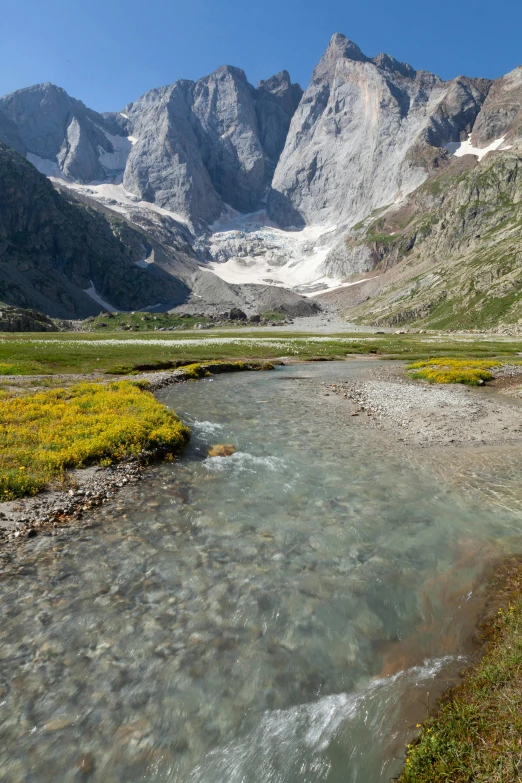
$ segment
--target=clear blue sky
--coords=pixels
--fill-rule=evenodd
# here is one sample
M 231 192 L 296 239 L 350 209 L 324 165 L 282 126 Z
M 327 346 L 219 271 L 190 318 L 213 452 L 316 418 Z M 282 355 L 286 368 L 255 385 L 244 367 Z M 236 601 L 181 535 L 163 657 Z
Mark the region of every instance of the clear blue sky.
M 38 82 L 53 81 L 97 111 L 118 110 L 150 89 L 182 78 L 197 79 L 225 63 L 242 67 L 252 84 L 284 68 L 305 88 L 314 67 L 334 32 L 342 32 L 357 43 L 369 57 L 383 50 L 414 67 L 432 71 L 447 79 L 460 74 L 496 78 L 522 63 L 522 0 L 465 0 L 444 4 L 415 0 L 357 0 L 169 0 L 1 0 L 0 95 Z

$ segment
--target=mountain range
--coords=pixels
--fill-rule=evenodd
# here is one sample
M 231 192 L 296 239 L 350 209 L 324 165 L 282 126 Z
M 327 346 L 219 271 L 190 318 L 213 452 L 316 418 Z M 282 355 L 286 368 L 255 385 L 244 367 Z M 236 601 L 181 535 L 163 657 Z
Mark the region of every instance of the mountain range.
M 238 305 L 250 313 L 282 303 L 312 313 L 312 302 L 332 301 L 351 319 L 378 324 L 415 322 L 447 328 L 519 321 L 517 271 L 521 261 L 520 222 L 522 127 L 522 65 L 499 80 L 461 77 L 446 81 L 382 54 L 369 58 L 344 35 L 334 34 L 305 91 L 284 71 L 252 86 L 241 69 L 226 65 L 196 82 L 184 80 L 150 91 L 118 112 L 99 114 L 51 83 L 21 89 L 0 99 L 0 299 L 9 304 L 37 309 L 51 316 L 78 319 L 105 309 L 218 311 Z

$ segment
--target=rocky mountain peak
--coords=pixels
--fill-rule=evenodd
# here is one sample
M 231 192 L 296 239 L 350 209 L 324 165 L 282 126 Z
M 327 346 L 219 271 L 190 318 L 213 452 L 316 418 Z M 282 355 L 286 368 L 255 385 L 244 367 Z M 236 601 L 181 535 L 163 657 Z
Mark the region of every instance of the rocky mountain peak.
M 409 64 L 396 60 L 395 58 L 385 53 L 380 53 L 371 60 L 377 67 L 394 75 L 400 75 L 406 78 L 414 79 L 418 73 Z
M 355 223 L 375 209 L 390 203 L 419 186 L 426 177 L 429 162 L 437 153 L 425 149 L 430 145 L 437 149 L 469 133 L 490 88 L 487 80 L 460 79 L 445 83 L 432 74 L 414 69 L 386 54 L 380 54 L 371 61 L 356 45 L 341 34 L 335 34 L 315 70 L 311 81 L 292 120 L 286 144 L 276 169 L 268 199 L 268 210 L 271 218 L 283 226 L 310 224 L 334 225 Z
M 292 84 L 288 72 L 284 71 L 259 84 L 257 90 L 249 83 L 243 70 L 226 64 L 196 82 L 181 80 L 166 88 L 149 92 L 125 110 L 132 122 L 132 134 L 135 139 L 125 170 L 123 182 L 127 190 L 142 198 L 188 218 L 195 225 L 215 222 L 227 204 L 241 212 L 250 212 L 259 208 L 270 184 L 273 172 L 284 145 L 291 119 L 302 95 L 300 86 Z
M 198 82 L 213 81 L 230 77 L 238 80 L 248 85 L 248 81 L 245 72 L 241 69 L 237 67 L 228 65 L 224 65 L 217 68 L 213 73 L 206 77 L 204 77 Z
M 0 113 L 16 126 L 24 147 L 24 151 L 33 157 L 33 162 L 43 161 L 45 165 L 54 165 L 65 177 L 78 182 L 89 182 L 106 178 L 107 173 L 100 161 L 100 151 L 113 155 L 114 149 L 105 132 L 106 121 L 103 116 L 89 109 L 80 101 L 72 97 L 62 88 L 48 82 L 12 92 L 0 99 Z M 6 136 L 1 134 L 2 139 L 8 143 Z
M 260 140 L 268 160 L 268 168 L 272 175 L 284 147 L 291 120 L 301 99 L 303 92 L 298 84 L 292 84 L 288 71 L 284 70 L 266 80 L 260 81 L 256 92 L 256 110 L 258 122 Z
M 336 33 L 332 37 L 328 46 L 316 67 L 312 75 L 312 83 L 323 82 L 329 81 L 334 75 L 340 63 L 347 61 L 355 63 L 366 63 L 371 62 L 356 44 L 340 33 Z
M 332 62 L 340 58 L 350 59 L 356 61 L 368 63 L 369 59 L 354 42 L 349 39 L 342 33 L 335 33 L 332 37 L 328 46 L 322 59 Z
M 286 95 L 291 89 L 291 82 L 290 75 L 287 70 L 283 70 L 278 73 L 265 80 L 260 80 L 257 89 L 259 93 L 267 92 L 274 96 L 281 95 Z

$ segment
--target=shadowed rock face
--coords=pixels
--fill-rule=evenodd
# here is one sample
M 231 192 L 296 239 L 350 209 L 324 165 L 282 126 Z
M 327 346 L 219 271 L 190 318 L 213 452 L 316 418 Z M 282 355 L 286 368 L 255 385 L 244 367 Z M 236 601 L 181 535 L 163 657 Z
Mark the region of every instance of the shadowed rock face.
M 224 66 L 210 76 L 196 82 L 193 88 L 193 122 L 199 142 L 203 162 L 213 185 L 222 200 L 240 211 L 249 212 L 256 209 L 269 183 L 264 151 L 259 138 L 257 118 L 254 102 L 254 90 L 247 81 L 244 73 L 240 69 Z
M 59 330 L 48 317 L 35 310 L 0 305 L 0 331 L 5 332 L 55 332 Z
M 410 192 L 422 182 L 426 175 L 419 152 L 425 144 L 440 146 L 450 141 L 459 140 L 462 133 L 470 130 L 489 89 L 487 80 L 458 79 L 446 84 L 433 74 L 415 70 L 383 53 L 369 60 L 353 42 L 336 33 L 315 70 L 292 121 L 284 150 L 277 166 L 268 200 L 268 212 L 282 226 L 316 223 L 356 222 L 376 208 L 393 201 L 398 194 Z
M 51 182 L 18 154 L 0 143 L 0 301 L 42 311 L 54 317 L 83 317 L 98 313 L 104 308 L 84 291 L 93 287 L 98 295 L 118 309 L 133 310 L 164 302 L 179 304 L 188 297 L 188 288 L 177 279 L 137 267 L 136 259 L 143 258 L 145 237 L 114 216 L 110 219 L 78 203 L 71 203 L 52 186 Z
M 269 164 L 273 171 L 284 148 L 291 120 L 303 95 L 303 91 L 299 85 L 291 83 L 290 76 L 287 71 L 282 71 L 268 80 L 259 82 L 256 98 L 256 111 L 258 119 L 260 141 L 269 160 Z
M 21 154 L 25 156 L 26 152 L 26 147 L 20 135 L 17 125 L 8 117 L 0 111 L 0 141 L 3 141 L 5 144 Z

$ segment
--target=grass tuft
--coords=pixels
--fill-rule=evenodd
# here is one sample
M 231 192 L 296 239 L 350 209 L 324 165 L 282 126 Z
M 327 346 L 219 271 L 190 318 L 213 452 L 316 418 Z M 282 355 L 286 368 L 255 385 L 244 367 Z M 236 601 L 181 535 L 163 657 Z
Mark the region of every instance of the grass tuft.
M 518 564 L 510 569 L 508 599 L 496 612 L 496 618 L 490 621 L 486 631 L 488 638 L 485 654 L 480 661 L 468 674 L 463 684 L 451 691 L 440 704 L 438 713 L 424 722 L 420 737 L 407 748 L 405 766 L 398 783 L 519 783 L 522 779 L 522 565 Z
M 494 377 L 489 368 L 498 366 L 498 361 L 463 359 L 440 357 L 415 362 L 407 366 L 409 377 L 416 379 L 424 379 L 431 383 L 458 383 L 476 386 L 493 379 Z
M 160 448 L 169 454 L 182 447 L 189 440 L 189 430 L 175 415 L 156 400 L 143 383 L 138 384 L 127 381 L 118 381 L 109 384 L 81 383 L 66 389 L 57 388 L 3 400 L 0 407 L 0 498 L 7 500 L 38 492 L 67 469 L 81 467 L 94 463 L 108 465 L 127 456 L 139 454 L 142 450 Z

